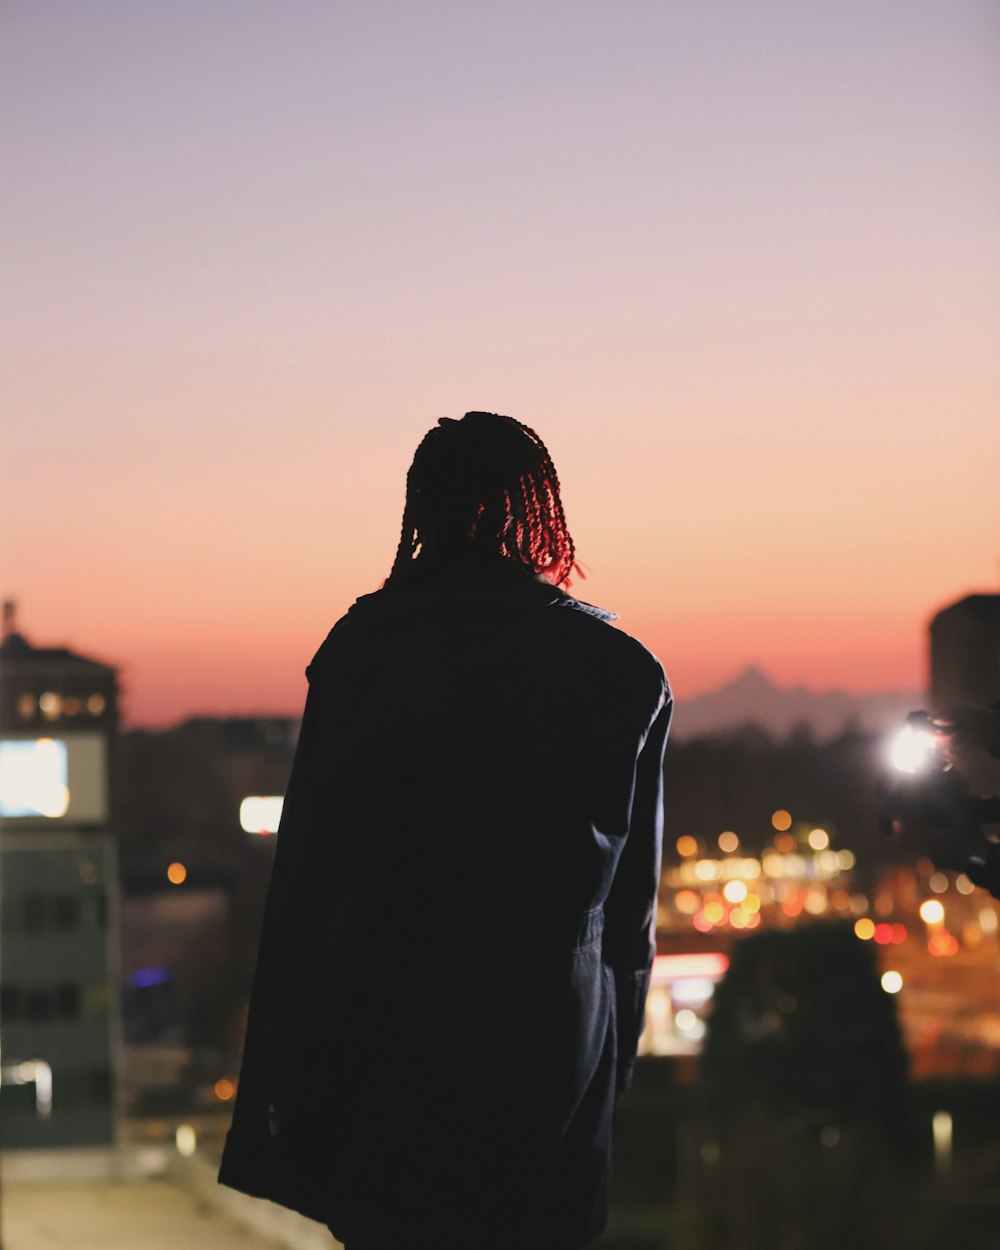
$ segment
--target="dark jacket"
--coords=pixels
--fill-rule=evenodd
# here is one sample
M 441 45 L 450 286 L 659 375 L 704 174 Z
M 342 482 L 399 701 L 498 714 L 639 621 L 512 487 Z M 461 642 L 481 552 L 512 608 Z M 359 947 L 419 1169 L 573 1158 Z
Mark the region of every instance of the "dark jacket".
M 307 671 L 310 687 L 280 828 L 251 1004 L 238 1096 L 220 1181 L 329 1223 L 338 1237 L 479 1250 L 583 1243 L 605 1225 L 613 1097 L 628 1081 L 641 1027 L 654 938 L 661 843 L 662 758 L 672 707 L 660 663 L 641 644 L 608 624 L 611 615 L 500 564 L 426 575 L 364 597 L 336 624 Z

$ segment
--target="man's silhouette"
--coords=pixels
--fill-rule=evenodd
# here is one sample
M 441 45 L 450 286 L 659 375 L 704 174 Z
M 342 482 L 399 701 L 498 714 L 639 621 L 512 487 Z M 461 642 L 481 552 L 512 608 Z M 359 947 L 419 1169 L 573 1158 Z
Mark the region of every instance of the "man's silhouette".
M 307 670 L 310 688 L 280 829 L 252 999 L 238 1096 L 220 1181 L 324 1221 L 351 1250 L 566 1250 L 587 1244 L 605 1226 L 613 1105 L 633 1066 L 652 956 L 660 860 L 662 759 L 671 713 L 670 693 L 660 663 L 642 645 L 609 624 L 614 617 L 563 592 L 576 561 L 553 464 L 537 433 L 506 416 L 473 412 L 429 430 L 410 466 L 400 545 L 384 588 L 360 599 L 333 629 Z

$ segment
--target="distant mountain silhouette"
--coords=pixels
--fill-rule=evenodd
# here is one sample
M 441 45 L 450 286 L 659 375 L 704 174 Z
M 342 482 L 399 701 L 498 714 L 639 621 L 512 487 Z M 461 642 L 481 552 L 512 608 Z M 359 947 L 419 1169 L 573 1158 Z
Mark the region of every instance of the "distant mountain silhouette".
M 680 738 L 689 738 L 734 728 L 749 723 L 760 725 L 777 736 L 783 736 L 799 724 L 806 724 L 818 739 L 829 738 L 852 726 L 868 731 L 887 731 L 900 724 L 907 712 L 926 705 L 928 695 L 917 692 L 885 691 L 859 695 L 837 690 L 816 692 L 802 686 L 780 687 L 757 667 L 751 666 L 717 690 L 687 699 L 680 692 L 672 733 Z

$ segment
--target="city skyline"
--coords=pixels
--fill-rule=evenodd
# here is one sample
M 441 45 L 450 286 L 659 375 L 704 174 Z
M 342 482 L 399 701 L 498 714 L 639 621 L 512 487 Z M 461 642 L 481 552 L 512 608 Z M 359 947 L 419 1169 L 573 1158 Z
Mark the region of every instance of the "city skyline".
M 298 713 L 305 690 L 303 668 L 336 618 L 386 576 L 398 536 L 406 469 L 419 438 L 438 417 L 480 407 L 506 412 L 537 428 L 553 453 L 586 577 L 571 592 L 609 608 L 663 659 L 681 704 L 758 664 L 780 685 L 860 692 L 926 689 L 926 623 L 942 605 L 1000 583 L 997 465 L 1000 142 L 1000 15 L 985 3 L 844 5 L 823 13 L 772 0 L 746 12 L 654 4 L 511 7 L 298 4 L 135 6 L 104 0 L 92 6 L 11 6 L 0 20 L 6 123 L 0 142 L 5 168 L 4 485 L 0 497 L 0 593 L 19 602 L 23 632 L 38 645 L 63 643 L 122 667 L 126 723 L 164 725 L 194 714 Z

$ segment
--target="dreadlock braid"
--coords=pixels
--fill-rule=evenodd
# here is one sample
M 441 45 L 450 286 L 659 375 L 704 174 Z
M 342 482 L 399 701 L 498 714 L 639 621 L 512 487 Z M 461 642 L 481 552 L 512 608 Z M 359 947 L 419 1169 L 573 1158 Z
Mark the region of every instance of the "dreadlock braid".
M 529 574 L 544 574 L 554 585 L 570 585 L 570 575 L 578 566 L 561 499 L 559 479 L 545 444 L 535 430 L 507 416 L 470 411 L 459 421 L 444 418 L 426 434 L 417 449 L 407 475 L 407 489 L 399 543 L 388 581 L 413 573 L 419 557 L 428 552 L 441 558 L 468 549 L 505 556 Z

